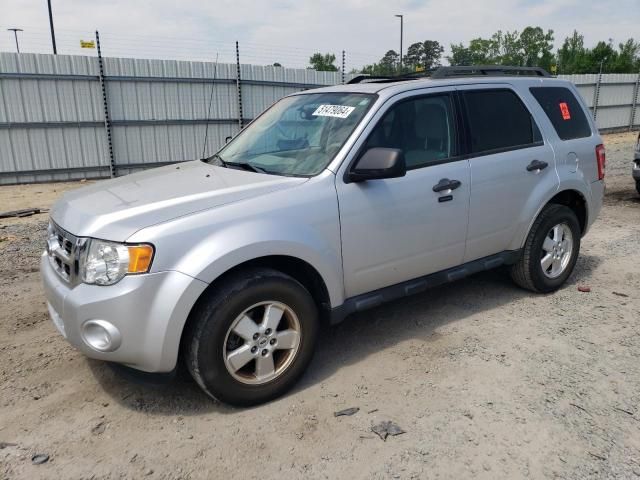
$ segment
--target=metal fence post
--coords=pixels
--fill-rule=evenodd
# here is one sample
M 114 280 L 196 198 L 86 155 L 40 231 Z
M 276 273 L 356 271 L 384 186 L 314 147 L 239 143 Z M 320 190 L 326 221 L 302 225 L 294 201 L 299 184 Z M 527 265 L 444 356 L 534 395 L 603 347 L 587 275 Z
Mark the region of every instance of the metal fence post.
M 99 33 L 96 29 L 96 33 L 95 31 L 99 69 L 99 79 L 101 87 L 103 99 L 104 119 L 104 123 L 108 146 L 110 166 L 110 175 L 112 179 L 116 174 L 116 167 L 113 148 L 111 122 L 108 105 L 108 101 L 106 85 L 106 81 L 104 73 L 104 65 L 101 53 L 101 49 L 100 42 Z
M 341 79 L 343 85 L 345 82 L 345 50 L 342 50 L 342 65 L 341 72 L 342 72 Z
M 243 127 L 243 114 L 242 99 L 241 76 L 240 62 L 239 51 L 239 44 L 236 40 L 236 58 L 237 74 L 236 81 L 237 91 L 238 113 L 238 124 L 241 131 Z
M 599 99 L 600 90 L 602 77 L 602 69 L 601 69 L 599 74 L 598 75 L 597 82 L 595 87 L 593 103 L 593 114 L 594 122 L 597 118 L 597 111 Z
M 638 75 L 635 84 L 633 93 L 631 111 L 629 121 L 629 130 L 632 130 L 634 123 L 638 102 L 638 95 L 640 88 L 640 72 Z

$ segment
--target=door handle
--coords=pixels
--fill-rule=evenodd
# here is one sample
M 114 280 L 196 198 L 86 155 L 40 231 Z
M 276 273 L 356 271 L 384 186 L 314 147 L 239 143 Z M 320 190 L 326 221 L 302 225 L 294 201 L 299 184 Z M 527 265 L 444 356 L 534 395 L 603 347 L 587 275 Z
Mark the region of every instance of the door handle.
M 533 160 L 526 168 L 527 171 L 532 172 L 540 171 L 544 169 L 548 166 L 548 163 L 543 161 L 537 160 Z
M 433 191 L 437 193 L 447 191 L 447 190 L 451 191 L 456 189 L 461 186 L 461 182 L 458 180 L 451 180 L 444 178 L 439 181 L 440 182 L 433 187 Z

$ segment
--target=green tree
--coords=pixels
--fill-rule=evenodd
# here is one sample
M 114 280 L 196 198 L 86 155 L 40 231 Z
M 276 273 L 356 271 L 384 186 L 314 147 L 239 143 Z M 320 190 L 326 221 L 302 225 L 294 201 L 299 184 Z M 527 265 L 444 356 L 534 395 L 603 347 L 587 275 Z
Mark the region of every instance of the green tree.
M 370 75 L 381 75 L 379 66 L 377 63 L 373 63 L 375 64 L 366 65 L 360 69 L 359 73 Z M 350 72 L 353 73 L 357 73 L 355 72 Z
M 452 56 L 447 57 L 451 65 L 481 65 L 492 64 L 518 66 L 539 66 L 548 69 L 556 62 L 552 51 L 554 38 L 552 29 L 545 32 L 539 27 L 527 27 L 520 33 L 516 31 L 496 32 L 489 39 L 481 38 L 472 39 L 467 47 L 463 43 L 451 45 Z
M 587 52 L 584 45 L 584 36 L 579 34 L 575 29 L 573 33 L 570 37 L 566 37 L 561 48 L 558 51 L 557 59 L 558 65 L 558 72 L 563 74 L 586 73 L 589 71 Z
M 424 48 L 424 54 L 423 58 L 424 64 L 424 68 L 428 70 L 429 69 L 434 68 L 441 65 L 441 59 L 444 52 L 444 48 L 438 41 L 432 40 L 426 40 L 423 42 Z
M 522 46 L 519 33 L 516 29 L 512 32 L 507 31 L 503 33 L 503 32 L 499 30 L 492 37 L 494 44 L 497 45 L 497 63 L 503 65 L 522 66 L 524 63 L 524 57 L 522 51 Z
M 416 71 L 418 68 L 428 70 L 441 65 L 440 60 L 444 51 L 444 47 L 437 41 L 433 40 L 426 40 L 423 42 L 418 42 L 410 45 L 404 58 L 404 64 L 409 71 Z
M 309 62 L 311 66 L 310 68 L 314 69 L 318 71 L 338 71 L 338 68 L 334 64 L 336 57 L 334 54 L 327 53 L 323 55 L 322 53 L 315 53 L 310 57 Z
M 640 68 L 640 44 L 631 38 L 624 42 L 619 44 L 616 50 L 611 39 L 607 42 L 603 41 L 598 42 L 591 50 L 584 46 L 584 37 L 575 30 L 570 37 L 566 37 L 561 48 L 557 51 L 557 59 L 559 66 L 559 73 L 568 74 L 599 73 L 601 66 L 604 73 L 636 73 Z
M 519 39 L 522 51 L 524 62 L 524 66 L 538 66 L 549 70 L 554 58 L 552 53 L 554 37 L 552 29 L 545 32 L 539 27 L 526 27 L 522 32 Z
M 599 41 L 593 49 L 588 52 L 589 66 L 591 72 L 597 72 L 601 71 L 604 73 L 608 73 L 612 71 L 617 62 L 618 55 L 613 46 L 611 38 L 609 42 Z
M 451 52 L 452 52 L 451 56 L 447 56 L 447 59 L 451 66 L 468 66 L 473 64 L 472 54 L 469 48 L 465 47 L 463 43 L 458 44 L 450 44 Z
M 467 48 L 462 43 L 457 45 L 451 45 L 452 55 L 447 58 L 451 65 L 479 65 L 496 64 L 499 56 L 499 46 L 495 39 L 487 39 L 477 38 L 471 40 Z
M 392 75 L 396 73 L 398 69 L 399 63 L 399 54 L 393 50 L 386 51 L 386 53 L 378 63 L 378 70 L 380 75 Z
M 640 71 L 640 43 L 636 42 L 632 37 L 625 42 L 618 45 L 618 52 L 615 64 L 613 66 L 612 71 L 619 73 L 626 73 Z
M 412 44 L 408 47 L 406 55 L 404 57 L 404 65 L 408 67 L 411 71 L 415 71 L 416 67 L 422 64 L 422 57 L 424 50 L 424 46 L 422 42 L 417 42 Z

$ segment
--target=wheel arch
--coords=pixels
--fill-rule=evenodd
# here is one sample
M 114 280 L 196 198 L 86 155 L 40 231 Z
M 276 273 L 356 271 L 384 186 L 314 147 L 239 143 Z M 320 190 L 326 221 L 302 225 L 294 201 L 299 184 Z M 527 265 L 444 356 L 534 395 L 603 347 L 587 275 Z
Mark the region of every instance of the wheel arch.
M 585 196 L 579 191 L 572 189 L 568 189 L 559 192 L 546 203 L 549 204 L 558 204 L 568 206 L 576 215 L 580 225 L 582 236 L 586 232 L 588 221 L 588 217 L 587 202 Z
M 322 321 L 328 321 L 331 308 L 331 297 L 327 286 L 322 276 L 316 268 L 308 262 L 297 257 L 286 255 L 266 255 L 241 262 L 229 268 L 221 274 L 204 289 L 193 305 L 182 328 L 180 336 L 180 352 L 183 348 L 184 336 L 193 320 L 194 314 L 202 303 L 206 301 L 213 291 L 228 278 L 244 270 L 259 268 L 269 268 L 288 275 L 304 286 L 311 295 L 318 309 Z M 181 352 L 178 357 L 181 358 Z
M 536 220 L 544 208 L 550 204 L 558 204 L 567 206 L 572 209 L 578 218 L 582 236 L 586 233 L 589 223 L 589 214 L 588 216 L 589 205 L 585 193 L 576 188 L 566 188 L 552 193 L 539 207 L 529 222 L 526 230 L 520 239 L 519 246 L 522 249 L 530 232 Z
M 326 284 L 322 276 L 316 268 L 308 262 L 298 257 L 287 255 L 267 255 L 247 260 L 228 269 L 211 282 L 202 294 L 201 298 L 231 275 L 233 275 L 240 271 L 252 268 L 271 268 L 292 277 L 304 286 L 310 293 L 319 309 L 327 309 L 331 308 L 331 298 Z

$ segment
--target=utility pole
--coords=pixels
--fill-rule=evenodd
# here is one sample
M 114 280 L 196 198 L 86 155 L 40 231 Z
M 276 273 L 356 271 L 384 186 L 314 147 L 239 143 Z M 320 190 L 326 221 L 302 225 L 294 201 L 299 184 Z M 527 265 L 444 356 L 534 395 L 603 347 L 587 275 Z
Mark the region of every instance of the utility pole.
M 53 20 L 51 4 L 51 0 L 47 0 L 48 4 L 48 8 L 50 27 L 52 41 L 53 53 L 54 55 L 57 54 L 56 42 L 55 37 L 54 27 Z
M 403 15 L 401 14 L 397 14 L 394 16 L 400 18 L 400 69 L 402 72 L 403 62 Z
M 20 32 L 24 30 L 17 28 L 9 28 L 8 31 L 13 31 L 16 45 L 17 53 L 20 53 L 18 41 L 17 32 L 20 31 Z

